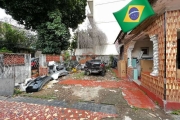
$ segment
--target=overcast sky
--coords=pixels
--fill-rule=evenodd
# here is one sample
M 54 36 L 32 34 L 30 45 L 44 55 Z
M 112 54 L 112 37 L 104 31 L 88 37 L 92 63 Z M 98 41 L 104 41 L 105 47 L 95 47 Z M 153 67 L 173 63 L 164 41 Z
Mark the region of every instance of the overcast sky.
M 5 17 L 12 17 L 8 15 L 4 12 L 6 11 L 0 8 L 0 19 L 1 19 Z

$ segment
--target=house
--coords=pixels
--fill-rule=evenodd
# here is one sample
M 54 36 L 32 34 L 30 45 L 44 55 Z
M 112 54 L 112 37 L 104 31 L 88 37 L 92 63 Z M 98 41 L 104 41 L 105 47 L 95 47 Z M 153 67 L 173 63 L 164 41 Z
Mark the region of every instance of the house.
M 87 0 L 88 5 L 87 8 L 87 13 L 86 24 L 83 25 L 85 26 L 83 27 L 88 28 L 88 34 L 83 33 L 78 34 L 78 39 L 82 41 L 79 41 L 78 49 L 76 49 L 76 51 L 75 55 L 78 57 L 80 57 L 84 55 L 96 55 L 96 58 L 99 58 L 107 62 L 109 59 L 109 55 L 118 56 L 118 51 L 117 51 L 115 46 L 113 43 L 116 38 L 116 36 L 120 30 L 120 28 L 114 17 L 112 13 L 117 10 L 121 7 L 126 3 L 129 1 L 106 0 L 105 1 L 101 0 Z
M 180 80 L 179 82 L 180 76 L 180 6 L 179 8 L 180 0 L 149 0 L 150 3 L 156 14 L 154 16 L 150 17 L 144 21 L 138 26 L 130 32 L 126 34 L 121 31 L 118 36 L 115 42 L 119 45 L 122 44 L 124 47 L 123 57 L 123 60 L 127 61 L 127 77 L 135 82 L 151 99 L 166 110 L 173 110 L 180 109 Z M 138 79 L 134 80 L 134 76 L 135 71 L 139 72 Z

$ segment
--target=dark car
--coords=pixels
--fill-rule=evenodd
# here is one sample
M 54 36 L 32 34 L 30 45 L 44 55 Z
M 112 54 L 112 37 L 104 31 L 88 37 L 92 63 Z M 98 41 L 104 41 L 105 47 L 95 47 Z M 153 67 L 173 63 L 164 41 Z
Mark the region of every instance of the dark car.
M 105 75 L 106 71 L 105 66 L 105 62 L 102 61 L 98 59 L 96 60 L 92 60 L 86 61 L 84 68 L 85 72 L 86 75 L 90 75 L 92 73 L 100 73 L 103 77 Z

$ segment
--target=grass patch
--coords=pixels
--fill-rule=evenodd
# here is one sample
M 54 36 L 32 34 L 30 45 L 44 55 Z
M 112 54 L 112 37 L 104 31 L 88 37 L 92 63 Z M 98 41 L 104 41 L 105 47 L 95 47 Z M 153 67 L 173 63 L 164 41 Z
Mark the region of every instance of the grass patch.
M 180 115 L 180 110 L 175 110 L 174 112 L 173 110 L 171 114 L 176 115 Z
M 84 76 L 84 72 L 80 72 L 73 74 L 73 77 L 76 79 L 83 79 L 85 75 Z
M 52 94 L 43 95 L 39 95 L 27 94 L 23 94 L 22 96 L 26 97 L 30 97 L 44 99 L 56 99 L 57 97 Z
M 159 103 L 156 101 L 155 100 L 155 104 L 159 106 Z
M 140 108 L 135 107 L 131 108 L 135 111 L 136 111 Z
M 23 92 L 16 88 L 14 90 L 14 95 L 16 96 L 22 94 Z

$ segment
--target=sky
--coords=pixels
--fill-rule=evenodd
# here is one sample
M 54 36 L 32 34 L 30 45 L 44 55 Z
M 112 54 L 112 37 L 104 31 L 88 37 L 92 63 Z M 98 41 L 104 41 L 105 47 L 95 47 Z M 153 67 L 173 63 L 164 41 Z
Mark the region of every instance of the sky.
M 120 29 L 114 17 L 112 13 L 115 12 L 120 9 L 127 4 L 130 0 L 102 0 L 104 1 L 100 0 L 93 1 L 95 2 L 95 8 L 94 8 L 96 11 L 95 18 L 97 18 L 96 21 L 97 24 L 99 24 L 99 27 L 104 26 L 105 23 L 107 28 L 100 28 L 103 29 L 110 29 L 108 28 L 112 26 L 108 26 L 108 23 L 114 23 L 114 26 L 118 27 L 118 28 L 117 28 L 119 32 L 119 29 Z M 0 21 L 5 21 L 16 26 L 19 26 L 15 20 L 13 20 L 11 16 L 6 14 L 4 10 L 0 8 Z M 84 23 L 79 26 L 79 29 L 87 29 L 87 25 L 89 24 L 87 18 L 86 18 Z M 105 32 L 104 30 L 105 34 L 111 34 L 112 31 L 112 34 L 118 34 L 111 30 L 110 31 L 106 30 Z M 86 13 L 90 12 L 86 9 L 87 10 Z M 113 30 L 117 31 L 116 29 Z M 97 16 L 99 17 L 96 17 Z
M 5 12 L 6 11 L 0 8 L 0 19 L 4 19 L 2 18 L 7 17 L 11 18 L 11 16 L 6 14 Z

